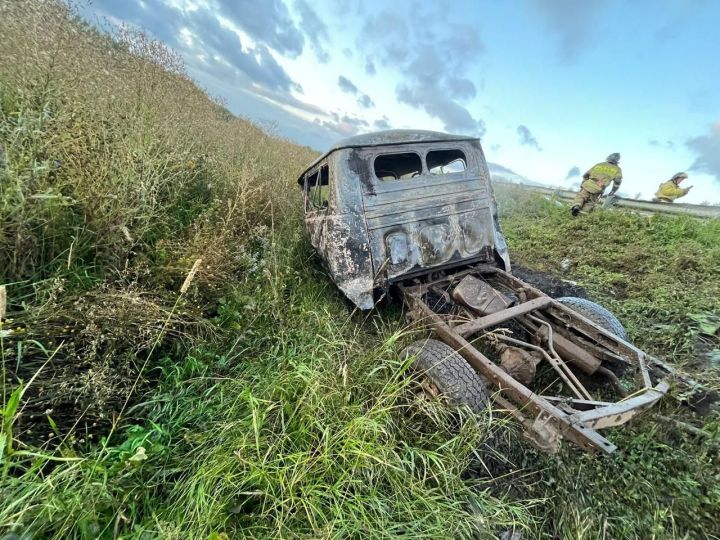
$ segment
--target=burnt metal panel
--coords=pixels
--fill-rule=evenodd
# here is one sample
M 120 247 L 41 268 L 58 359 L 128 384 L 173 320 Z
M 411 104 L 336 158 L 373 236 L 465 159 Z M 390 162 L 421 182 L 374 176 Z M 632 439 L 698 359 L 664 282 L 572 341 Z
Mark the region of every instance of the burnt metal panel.
M 314 173 L 317 168 L 327 164 L 329 168 L 329 206 L 325 209 L 308 211 L 305 215 L 305 226 L 313 246 L 320 256 L 335 284 L 353 303 L 362 309 L 369 309 L 373 307 L 373 294 L 374 290 L 373 271 L 369 245 L 359 186 L 355 174 L 349 167 L 346 156 L 336 153 L 307 170 L 306 176 Z
M 416 178 L 396 180 L 381 180 L 375 176 L 373 163 L 376 157 L 383 154 L 408 151 L 409 145 L 385 146 L 381 148 L 365 148 L 355 150 L 355 160 L 363 162 L 362 168 L 366 175 L 361 184 L 364 209 L 374 268 L 378 278 L 386 282 L 392 282 L 425 269 L 429 270 L 452 263 L 467 261 L 493 262 L 498 233 L 494 218 L 494 202 L 488 185 L 489 177 L 482 153 L 476 152 L 479 147 L 466 140 L 445 141 L 412 144 L 411 148 L 423 157 L 423 173 Z M 427 171 L 425 157 L 429 151 L 462 149 L 467 161 L 467 171 L 434 176 Z M 506 249 L 503 238 L 499 247 Z

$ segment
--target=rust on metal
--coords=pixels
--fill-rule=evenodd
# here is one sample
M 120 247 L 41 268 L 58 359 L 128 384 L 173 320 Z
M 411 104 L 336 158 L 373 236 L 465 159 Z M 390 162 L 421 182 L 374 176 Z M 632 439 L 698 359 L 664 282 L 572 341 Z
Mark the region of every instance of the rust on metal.
M 587 374 L 592 375 L 600 368 L 603 362 L 570 340 L 555 332 L 552 336 L 552 343 L 554 348 L 562 359 L 578 367 Z M 544 339 L 548 339 L 548 328 L 544 327 L 540 329 L 539 334 Z
M 488 328 L 530 312 L 546 307 L 552 303 L 552 299 L 548 297 L 540 297 L 514 306 L 505 310 L 488 315 L 460 325 L 455 328 L 456 332 L 462 336 L 468 336 Z
M 517 347 L 505 346 L 499 346 L 498 350 L 500 353 L 500 366 L 515 379 L 526 385 L 530 384 L 534 379 L 536 374 L 537 366 L 542 361 L 542 356 L 536 352 L 532 353 Z
M 512 305 L 512 301 L 505 295 L 495 289 L 486 282 L 472 275 L 466 275 L 458 284 L 454 289 L 452 295 L 453 299 L 465 305 L 481 315 L 488 315 L 506 309 Z
M 599 429 L 621 425 L 625 423 L 651 406 L 665 395 L 670 386 L 666 383 L 662 381 L 656 388 L 649 388 L 636 396 L 627 399 L 621 402 L 587 411 L 579 412 L 572 415 L 571 420 L 592 428 Z
M 537 416 L 545 412 L 548 416 L 549 420 L 564 437 L 583 448 L 590 450 L 600 450 L 607 453 L 613 452 L 617 447 L 593 430 L 585 427 L 580 423 L 570 422 L 569 415 L 540 397 L 524 385 L 514 379 L 497 365 L 481 353 L 460 335 L 448 326 L 420 300 L 415 298 L 414 300 L 425 322 L 430 325 L 441 340 L 450 345 L 462 356 L 484 377 L 493 383 L 495 387 L 508 396 L 513 402 L 518 404 L 519 408 Z M 543 434 L 534 432 L 534 436 L 542 438 Z
M 619 338 L 603 339 L 608 332 L 571 310 L 560 322 L 550 312 L 563 305 L 500 269 L 486 274 L 474 273 L 475 279 L 498 279 L 520 298 L 524 292 L 525 302 L 453 327 L 446 322 L 447 315 L 442 316 L 433 312 L 422 298 L 429 288 L 421 282 L 414 285 L 400 287 L 403 299 L 408 304 L 415 319 L 431 328 L 440 339 L 458 352 L 479 374 L 496 388 L 495 402 L 523 425 L 526 437 L 534 446 L 553 453 L 563 438 L 585 449 L 611 453 L 617 448 L 596 430 L 624 424 L 654 404 L 668 390 L 665 381 L 654 387 L 646 384 L 646 357 L 640 350 Z M 482 353 L 464 337 L 512 320 L 516 321 L 536 340 L 536 344 L 496 331 L 483 334 L 475 339 L 491 344 L 498 352 L 498 364 Z M 529 388 L 537 368 L 536 359 L 541 357 L 555 371 L 570 395 L 541 396 Z M 621 401 L 615 403 L 593 397 L 573 371 L 572 366 L 588 375 L 597 375 L 608 381 Z M 631 398 L 623 399 L 627 392 L 613 372 L 603 365 L 604 361 L 613 366 L 628 364 L 634 368 L 638 387 Z M 448 292 L 461 281 L 449 274 L 445 280 L 434 278 L 432 288 Z M 591 352 L 582 347 L 586 343 L 592 343 Z M 594 335 L 600 336 L 600 341 L 590 341 Z M 464 310 L 469 302 L 458 303 Z M 596 351 L 606 351 L 605 355 L 595 355 Z M 457 299 L 451 291 L 449 297 Z

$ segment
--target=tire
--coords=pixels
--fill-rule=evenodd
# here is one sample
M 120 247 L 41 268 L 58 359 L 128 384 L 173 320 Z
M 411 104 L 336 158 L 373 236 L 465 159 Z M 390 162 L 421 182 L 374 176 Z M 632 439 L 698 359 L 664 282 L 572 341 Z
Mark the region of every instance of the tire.
M 480 413 L 488 407 L 490 402 L 490 396 L 485 382 L 457 352 L 447 345 L 437 340 L 430 339 L 414 342 L 401 353 L 403 359 L 413 356 L 417 357 L 410 368 L 414 372 L 422 374 L 438 389 L 440 394 L 453 406 L 467 405 L 473 412 Z
M 574 297 L 561 297 L 556 300 L 573 310 L 624 341 L 628 341 L 628 336 L 626 331 L 622 324 L 612 312 L 600 305 L 596 303 L 586 299 Z

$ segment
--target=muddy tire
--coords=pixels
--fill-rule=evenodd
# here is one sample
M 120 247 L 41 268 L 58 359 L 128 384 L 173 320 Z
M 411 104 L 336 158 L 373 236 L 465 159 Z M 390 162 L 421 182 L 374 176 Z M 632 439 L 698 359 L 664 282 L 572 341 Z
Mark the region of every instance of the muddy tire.
M 488 407 L 490 400 L 489 392 L 484 381 L 465 360 L 465 359 L 449 346 L 437 340 L 430 339 L 415 342 L 406 348 L 400 355 L 404 359 L 415 355 L 415 360 L 410 367 L 411 371 L 427 378 L 430 383 L 436 387 L 442 397 L 450 404 L 454 406 L 466 405 L 474 412 L 479 413 Z
M 625 341 L 629 339 L 626 331 L 622 324 L 612 312 L 600 305 L 596 303 L 586 299 L 574 297 L 561 297 L 556 300 L 583 316 L 592 321 L 599 326 Z

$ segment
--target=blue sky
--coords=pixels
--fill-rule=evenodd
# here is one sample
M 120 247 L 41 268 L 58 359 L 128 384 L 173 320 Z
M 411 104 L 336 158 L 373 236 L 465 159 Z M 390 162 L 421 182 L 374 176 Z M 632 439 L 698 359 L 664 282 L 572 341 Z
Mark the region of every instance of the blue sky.
M 694 188 L 684 201 L 720 203 L 720 2 L 713 0 L 485 0 L 426 1 L 398 0 L 392 3 L 372 0 L 93 0 L 81 13 L 97 25 L 105 21 L 143 28 L 184 56 L 190 75 L 213 94 L 223 96 L 233 112 L 269 126 L 285 137 L 322 150 L 337 140 L 356 133 L 389 128 L 422 128 L 481 135 L 488 160 L 508 167 L 532 179 L 556 185 L 573 186 L 580 180 L 573 172 L 583 172 L 612 152 L 621 152 L 625 194 L 651 197 L 660 182 L 685 169 Z

